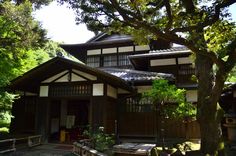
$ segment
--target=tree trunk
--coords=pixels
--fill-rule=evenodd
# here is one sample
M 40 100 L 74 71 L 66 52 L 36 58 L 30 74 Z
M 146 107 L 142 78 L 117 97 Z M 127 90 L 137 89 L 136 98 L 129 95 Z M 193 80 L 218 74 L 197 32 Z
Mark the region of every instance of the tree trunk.
M 220 114 L 221 116 L 217 102 L 219 100 L 223 86 L 224 83 L 222 79 L 215 79 L 213 73 L 213 65 L 212 61 L 208 57 L 197 54 L 196 57 L 196 65 L 198 81 L 198 105 L 197 118 L 200 125 L 201 141 L 201 152 L 204 154 L 217 155 L 221 141 L 222 136 L 221 127 L 221 121 Z M 218 80 L 217 85 L 215 80 Z

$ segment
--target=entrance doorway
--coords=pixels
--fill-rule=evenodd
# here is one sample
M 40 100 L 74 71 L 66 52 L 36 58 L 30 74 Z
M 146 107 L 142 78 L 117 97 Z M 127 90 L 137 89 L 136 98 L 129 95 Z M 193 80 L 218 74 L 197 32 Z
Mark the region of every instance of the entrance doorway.
M 79 136 L 82 136 L 83 132 L 87 127 L 89 123 L 89 100 L 72 100 L 60 99 L 58 100 L 52 100 L 50 104 L 50 140 L 53 141 L 57 141 L 61 140 L 60 138 L 60 134 L 62 131 L 66 133 L 66 137 L 65 141 L 77 140 Z
M 68 108 L 67 113 L 67 115 L 70 116 L 74 116 L 74 126 L 77 127 L 82 127 L 87 126 L 89 122 L 88 121 L 89 112 L 88 109 L 89 111 L 88 105 L 89 107 L 89 101 L 74 100 L 70 100 L 69 102 L 68 100 L 67 110 Z

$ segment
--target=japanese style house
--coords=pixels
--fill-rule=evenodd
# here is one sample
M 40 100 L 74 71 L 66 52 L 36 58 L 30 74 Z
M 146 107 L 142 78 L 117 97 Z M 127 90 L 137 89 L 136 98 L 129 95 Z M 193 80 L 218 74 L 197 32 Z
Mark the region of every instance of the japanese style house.
M 81 134 L 85 126 L 89 125 L 94 129 L 101 126 L 104 127 L 106 133 L 114 133 L 120 137 L 153 137 L 160 134 L 160 129 L 156 130 L 160 123 L 156 121 L 150 100 L 140 100 L 140 94 L 145 91 L 151 88 L 152 81 L 156 79 L 165 79 L 181 88 L 186 88 L 186 99 L 193 103 L 197 101 L 196 83 L 190 79 L 195 70 L 192 64 L 191 53 L 188 49 L 181 47 L 173 48 L 171 44 L 160 40 L 150 42 L 150 45 L 136 45 L 130 36 L 114 34 L 112 35 L 101 33 L 84 44 L 64 45 L 60 45 L 64 50 L 82 62 L 73 61 L 64 57 L 56 57 L 24 74 L 13 81 L 10 88 L 21 93 L 21 98 L 14 103 L 12 113 L 15 117 L 12 122 L 11 127 L 11 132 L 20 133 L 29 133 L 42 134 L 45 140 L 58 138 L 57 137 L 61 129 L 65 129 L 71 133 L 71 137 L 76 137 Z M 165 137 L 170 138 L 199 138 L 199 128 L 197 122 L 187 123 L 188 124 L 175 120 L 165 119 Z

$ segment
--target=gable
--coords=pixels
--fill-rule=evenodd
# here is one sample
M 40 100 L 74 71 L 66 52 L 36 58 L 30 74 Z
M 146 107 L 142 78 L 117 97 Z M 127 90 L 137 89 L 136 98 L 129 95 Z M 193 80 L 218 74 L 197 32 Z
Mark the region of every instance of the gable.
M 89 74 L 85 72 L 80 71 L 76 69 L 71 69 L 73 70 L 65 70 L 44 80 L 40 83 L 49 83 L 66 82 L 72 82 L 89 81 L 93 81 L 97 80 L 97 77 L 93 75 Z
M 132 88 L 123 80 L 117 77 L 97 69 L 92 68 L 76 62 L 63 58 L 61 58 L 57 57 L 33 69 L 21 76 L 12 81 L 10 86 L 9 87 L 10 89 L 15 90 L 26 91 L 34 93 L 36 93 L 39 91 L 41 84 L 59 83 L 72 82 L 86 82 L 84 81 L 90 82 L 94 81 L 98 82 L 102 82 L 110 84 L 116 87 L 119 87 L 128 90 L 132 90 Z

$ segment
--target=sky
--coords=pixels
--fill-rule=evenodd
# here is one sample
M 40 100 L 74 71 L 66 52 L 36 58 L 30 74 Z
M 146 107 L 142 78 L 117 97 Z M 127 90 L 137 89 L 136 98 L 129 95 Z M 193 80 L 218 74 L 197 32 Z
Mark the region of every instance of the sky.
M 94 33 L 87 30 L 86 26 L 84 24 L 76 25 L 75 19 L 75 15 L 72 9 L 70 9 L 65 5 L 62 6 L 58 4 L 54 0 L 49 6 L 45 6 L 35 12 L 34 13 L 34 17 L 42 23 L 43 28 L 47 30 L 48 31 L 48 35 L 47 36 L 54 41 L 62 43 L 71 44 L 83 43 L 87 41 L 94 36 Z M 232 17 L 235 22 L 236 20 L 236 4 L 235 4 L 229 8 L 230 12 L 232 13 Z
M 69 44 L 82 43 L 86 42 L 88 40 L 94 36 L 94 33 L 87 30 L 86 26 L 84 24 L 76 25 L 75 19 L 75 15 L 72 9 L 69 9 L 66 5 L 60 6 L 62 5 L 57 4 L 57 2 L 53 2 L 48 6 L 43 7 L 35 12 L 34 13 L 34 17 L 42 23 L 43 28 L 47 30 L 48 31 L 48 35 L 47 36 L 51 39 L 57 42 Z

